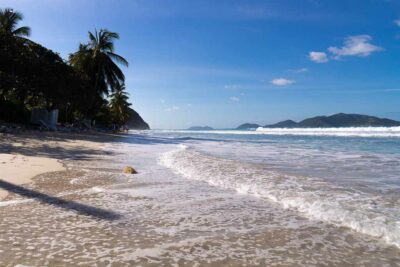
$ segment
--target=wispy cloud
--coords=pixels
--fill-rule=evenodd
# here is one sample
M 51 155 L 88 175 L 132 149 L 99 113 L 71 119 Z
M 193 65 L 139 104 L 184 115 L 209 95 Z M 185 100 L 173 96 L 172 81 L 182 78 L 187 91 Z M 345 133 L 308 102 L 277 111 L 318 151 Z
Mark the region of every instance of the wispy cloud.
M 127 72 L 127 78 L 134 81 L 140 81 L 144 80 L 153 79 L 156 77 L 160 80 L 166 81 L 167 80 L 171 80 L 176 81 L 177 77 L 181 78 L 183 76 L 192 78 L 205 78 L 209 79 L 211 77 L 225 78 L 227 80 L 235 79 L 239 78 L 248 79 L 261 79 L 265 74 L 261 71 L 257 71 L 245 69 L 233 68 L 216 68 L 211 66 L 207 66 L 169 65 L 135 65 L 135 71 L 131 70 Z M 230 86 L 235 86 L 235 84 L 227 84 L 228 88 Z
M 325 63 L 329 61 L 328 58 L 327 54 L 324 52 L 311 51 L 310 53 L 309 51 L 309 59 L 314 62 L 319 63 Z
M 396 19 L 395 21 L 394 19 L 394 23 L 398 26 L 400 27 L 400 19 Z
M 159 101 L 163 104 L 165 104 L 166 100 L 165 102 L 165 99 L 161 99 L 163 98 L 159 99 Z
M 178 106 L 175 106 L 165 109 L 166 113 L 167 112 L 177 111 L 180 110 L 180 107 Z
M 265 18 L 278 16 L 275 12 L 271 12 L 271 9 L 268 10 L 265 6 L 257 5 L 251 5 L 247 4 L 245 5 L 241 5 L 236 7 L 238 14 L 246 18 L 256 19 L 260 19 Z
M 400 88 L 391 88 L 389 89 L 384 89 L 383 92 L 400 92 Z
M 229 98 L 231 101 L 235 102 L 239 102 L 240 100 L 238 97 L 234 96 L 233 96 Z
M 350 36 L 345 39 L 343 46 L 339 48 L 334 46 L 328 47 L 328 51 L 332 53 L 335 59 L 338 59 L 344 56 L 351 56 L 366 57 L 375 52 L 382 51 L 384 48 L 371 44 L 370 42 L 373 38 L 369 35 L 360 35 Z
M 305 73 L 309 71 L 309 69 L 307 68 L 299 68 L 297 69 L 293 69 L 289 70 L 290 72 L 297 73 Z
M 225 85 L 224 88 L 225 89 L 232 90 L 236 90 L 240 88 L 240 86 L 236 84 L 227 84 L 229 85 Z
M 286 86 L 294 83 L 295 81 L 284 78 L 276 78 L 272 80 L 271 79 L 271 83 L 274 85 L 279 86 Z

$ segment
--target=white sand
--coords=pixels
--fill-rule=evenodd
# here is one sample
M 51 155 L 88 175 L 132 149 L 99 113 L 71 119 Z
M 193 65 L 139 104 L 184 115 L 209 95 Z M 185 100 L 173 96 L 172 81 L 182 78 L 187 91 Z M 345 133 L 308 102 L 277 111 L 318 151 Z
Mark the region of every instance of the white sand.
M 95 159 L 97 154 L 102 152 L 101 149 L 105 140 L 116 138 L 112 136 L 94 134 L 82 135 L 84 134 L 50 133 L 42 133 L 35 131 L 27 131 L 16 135 L 12 135 L 0 136 L 0 180 L 19 185 L 31 183 L 31 179 L 40 174 L 50 172 L 65 170 L 61 161 L 65 157 L 69 158 L 82 157 Z M 8 193 L 0 188 L 0 202 Z
M 27 184 L 30 183 L 32 178 L 42 173 L 57 171 L 61 171 L 65 169 L 62 164 L 59 160 L 51 158 L 39 157 L 35 157 L 19 155 L 9 154 L 0 153 L 0 179 L 17 185 Z M 7 196 L 7 191 L 0 189 L 0 199 L 1 199 Z

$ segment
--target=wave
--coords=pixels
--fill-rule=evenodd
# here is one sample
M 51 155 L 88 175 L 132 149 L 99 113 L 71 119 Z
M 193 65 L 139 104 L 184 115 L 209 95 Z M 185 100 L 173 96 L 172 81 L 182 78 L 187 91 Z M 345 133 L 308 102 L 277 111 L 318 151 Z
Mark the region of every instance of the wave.
M 400 137 L 400 127 L 354 127 L 332 128 L 266 128 L 260 127 L 255 130 L 219 130 L 201 131 L 179 130 L 161 130 L 161 132 L 183 133 L 200 134 L 221 134 L 244 135 L 291 135 L 314 136 L 330 136 L 353 137 Z
M 282 135 L 301 135 L 324 136 L 346 136 L 369 137 L 400 137 L 400 127 L 357 127 L 335 128 L 264 128 L 260 127 L 255 131 L 263 134 Z
M 310 219 L 322 221 L 339 226 L 347 227 L 360 233 L 380 238 L 388 244 L 400 247 L 400 212 L 399 208 L 379 196 L 362 192 L 349 188 L 344 188 L 318 179 L 282 174 L 278 172 L 267 170 L 259 165 L 214 157 L 200 153 L 181 144 L 179 149 L 162 154 L 159 160 L 161 164 L 171 169 L 176 173 L 188 178 L 207 182 L 211 185 L 237 191 L 238 193 L 250 195 L 280 204 L 284 208 L 298 211 Z

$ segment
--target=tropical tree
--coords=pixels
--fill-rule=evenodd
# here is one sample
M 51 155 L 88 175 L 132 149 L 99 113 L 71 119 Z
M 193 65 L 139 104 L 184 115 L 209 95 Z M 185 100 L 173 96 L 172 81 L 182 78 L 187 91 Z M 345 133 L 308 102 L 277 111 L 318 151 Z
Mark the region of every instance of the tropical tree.
M 22 13 L 12 10 L 14 9 L 8 8 L 4 8 L 6 9 L 0 9 L 0 33 L 10 36 L 26 37 L 29 36 L 31 31 L 29 27 L 25 26 L 22 27 L 18 27 L 19 22 L 22 21 L 23 17 Z
M 130 115 L 130 110 L 129 106 L 132 105 L 128 102 L 129 96 L 128 98 L 128 94 L 125 90 L 125 85 L 123 84 L 118 84 L 115 88 L 114 92 L 111 94 L 110 99 L 109 106 L 111 115 L 113 122 L 119 125 L 123 125 L 126 124 L 129 119 Z
M 85 44 L 80 44 L 79 49 L 76 53 L 70 55 L 70 64 L 87 75 L 91 81 L 95 92 L 101 95 L 108 95 L 110 91 L 112 92 L 116 89 L 118 85 L 124 83 L 125 77 L 122 71 L 117 64 L 128 66 L 127 60 L 114 52 L 114 41 L 119 38 L 119 34 L 103 29 L 99 31 L 95 30 L 94 33 L 89 32 L 89 42 Z

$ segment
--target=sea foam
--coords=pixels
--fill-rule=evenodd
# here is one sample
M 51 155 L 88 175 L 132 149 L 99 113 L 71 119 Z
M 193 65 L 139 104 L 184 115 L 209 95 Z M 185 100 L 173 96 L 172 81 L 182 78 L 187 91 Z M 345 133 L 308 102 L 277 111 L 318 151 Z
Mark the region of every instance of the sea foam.
M 400 247 L 400 209 L 379 196 L 332 184 L 322 180 L 284 174 L 266 169 L 259 165 L 246 163 L 206 155 L 180 144 L 178 149 L 162 154 L 160 158 L 160 163 L 177 173 L 187 178 L 204 181 L 214 186 L 235 190 L 239 193 L 253 196 L 278 203 L 284 208 L 296 210 L 309 219 L 321 221 L 339 226 L 345 226 L 357 232 L 380 238 L 388 244 Z
M 265 134 L 280 135 L 300 135 L 323 136 L 346 136 L 369 137 L 400 137 L 400 127 L 354 127 L 332 128 L 263 128 L 261 127 L 256 130 L 256 132 Z
M 292 135 L 315 136 L 339 136 L 346 137 L 350 136 L 357 137 L 400 137 L 400 127 L 353 127 L 331 128 L 266 128 L 260 127 L 255 130 L 219 130 L 201 131 L 179 130 L 163 130 L 159 132 L 183 133 L 208 134 L 215 134 L 248 135 Z

